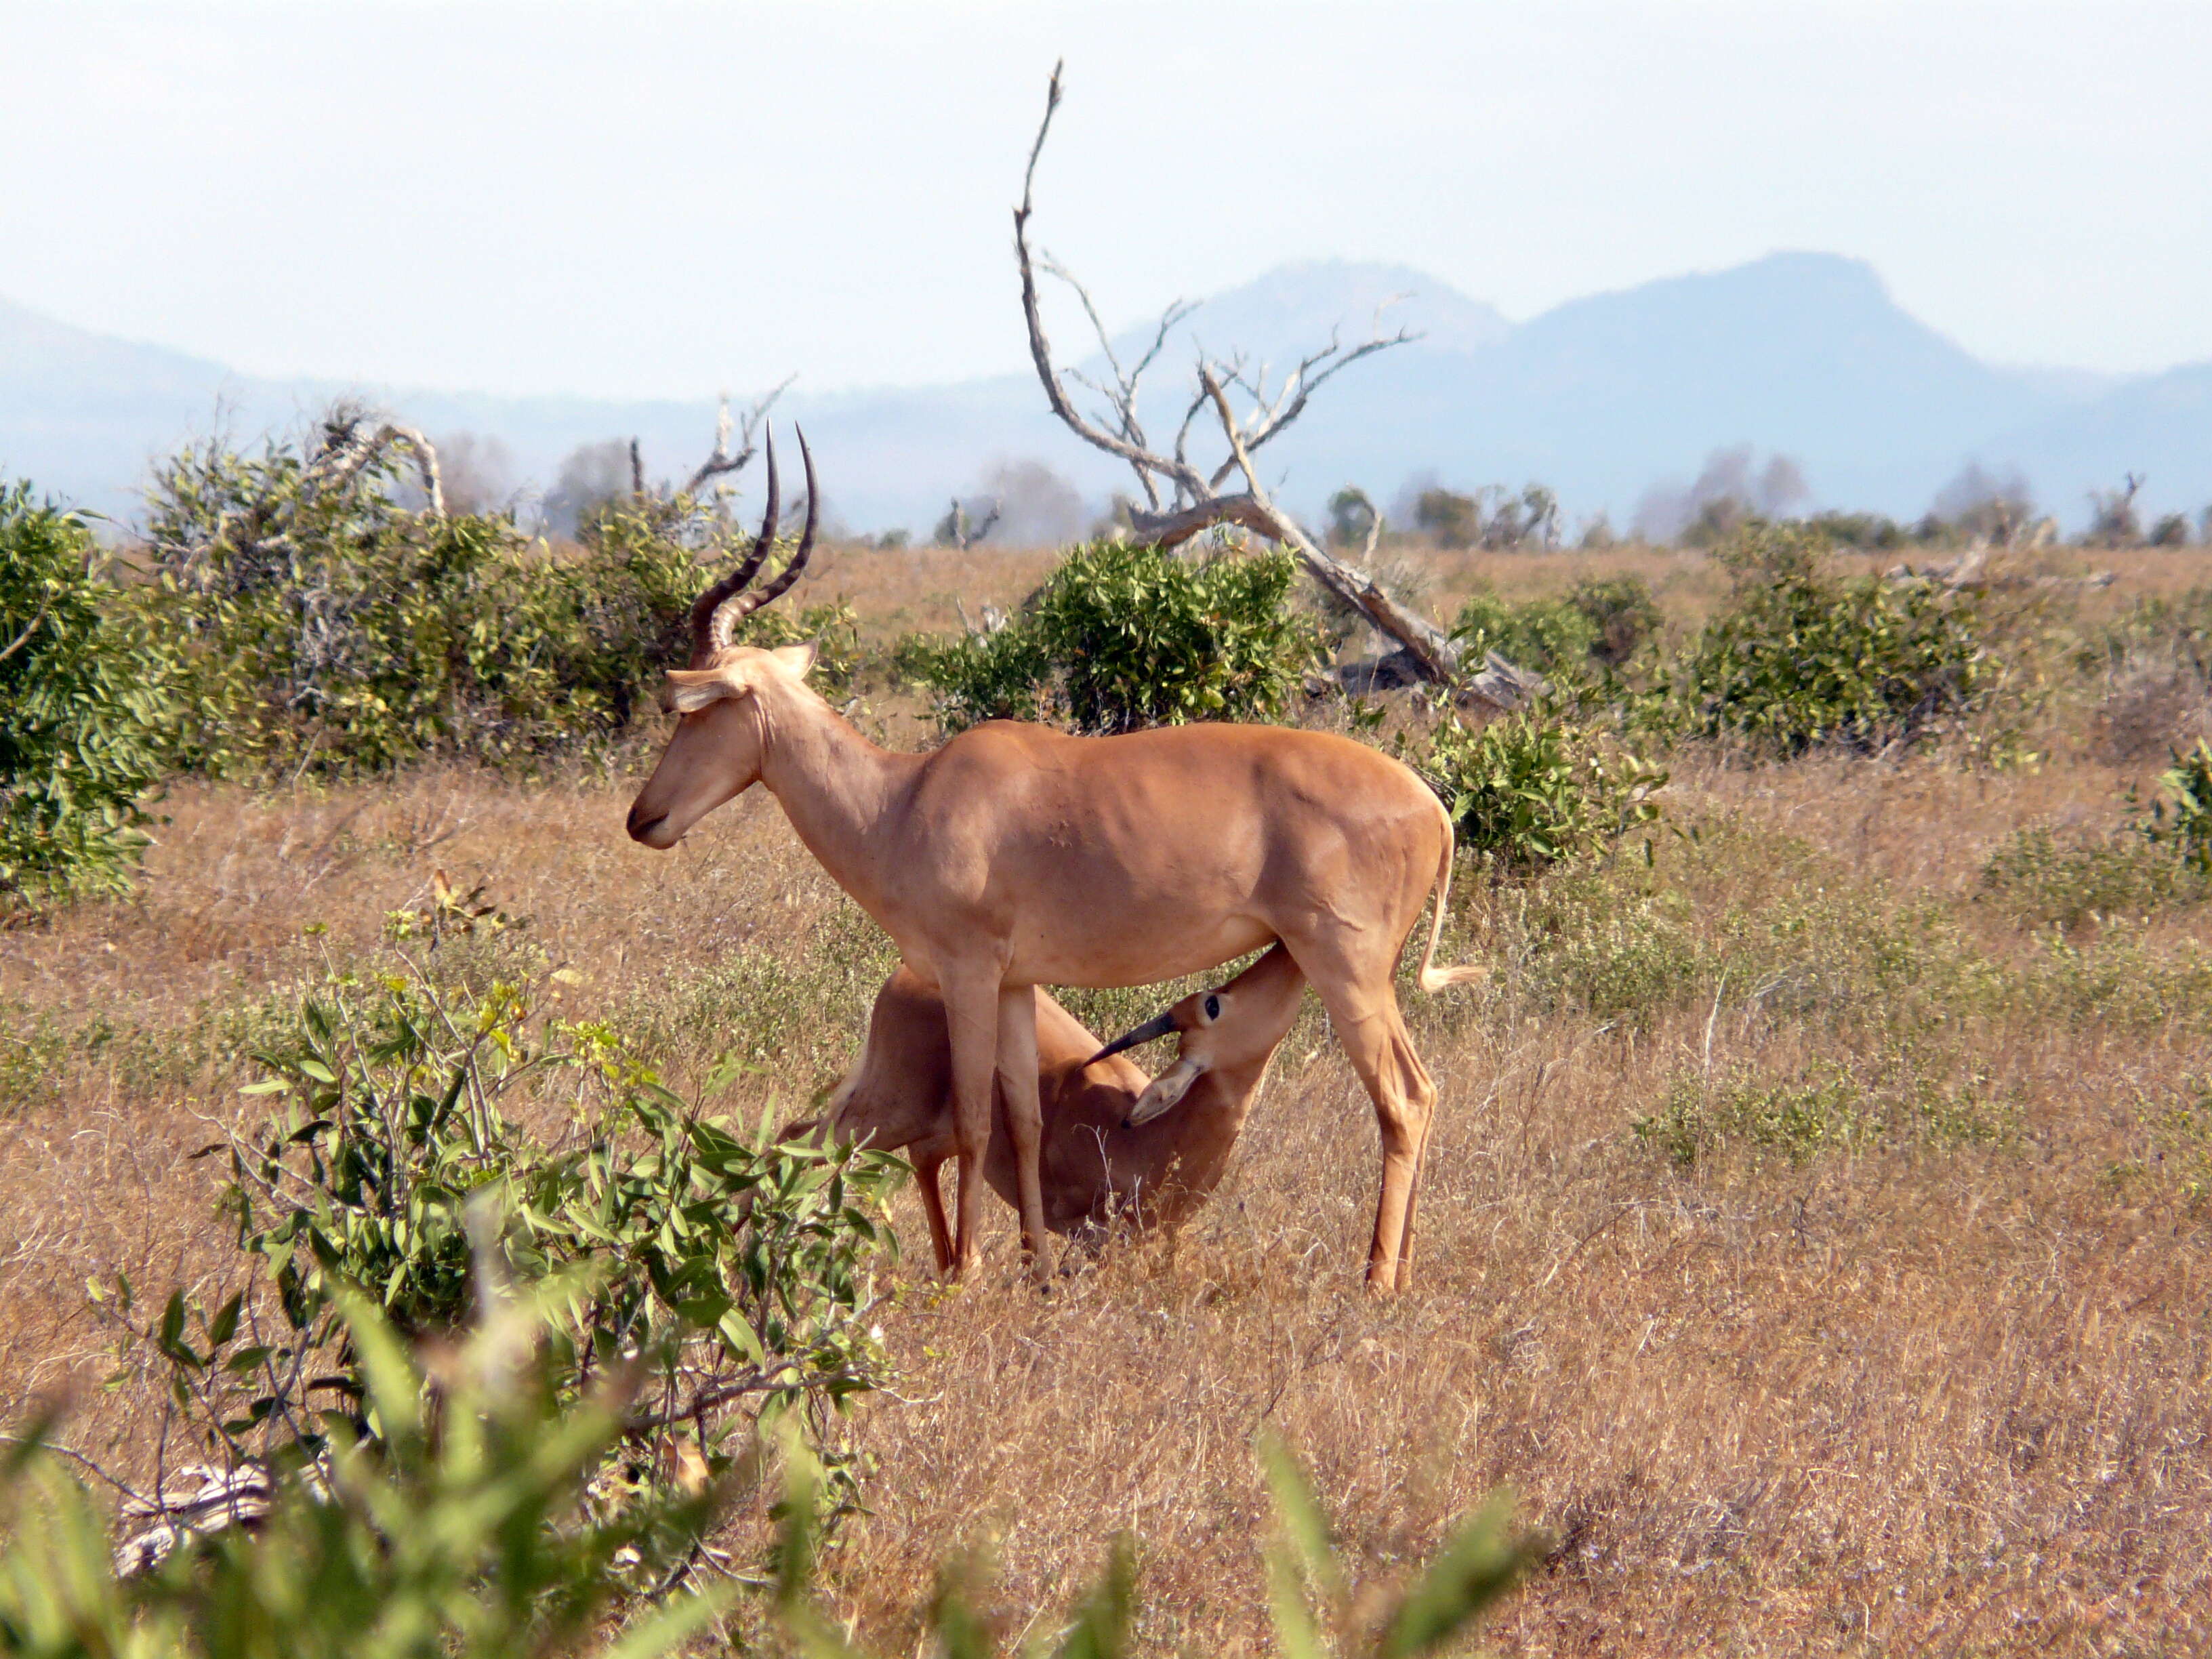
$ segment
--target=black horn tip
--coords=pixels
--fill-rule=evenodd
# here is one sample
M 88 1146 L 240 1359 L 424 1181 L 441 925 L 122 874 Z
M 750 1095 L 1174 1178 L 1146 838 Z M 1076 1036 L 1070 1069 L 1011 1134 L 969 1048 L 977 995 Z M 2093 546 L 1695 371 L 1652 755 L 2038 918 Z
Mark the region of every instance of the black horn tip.
M 1127 1049 L 1174 1033 L 1177 1030 L 1171 1011 L 1163 1013 L 1127 1031 L 1103 1048 L 1085 1065 L 1093 1064 Z

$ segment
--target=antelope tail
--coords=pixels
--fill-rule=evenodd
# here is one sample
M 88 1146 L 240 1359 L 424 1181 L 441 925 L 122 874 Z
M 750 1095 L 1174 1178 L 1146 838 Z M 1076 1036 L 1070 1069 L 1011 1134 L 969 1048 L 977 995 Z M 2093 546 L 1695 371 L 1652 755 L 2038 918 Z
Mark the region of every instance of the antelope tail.
M 1432 994 L 1454 985 L 1475 981 L 1486 977 L 1488 970 L 1485 965 L 1469 964 L 1438 969 L 1434 960 L 1446 916 L 1455 846 L 1455 832 L 1447 817 L 1444 827 L 1443 844 L 1434 894 L 1434 908 L 1431 933 L 1419 976 L 1419 988 L 1424 993 Z

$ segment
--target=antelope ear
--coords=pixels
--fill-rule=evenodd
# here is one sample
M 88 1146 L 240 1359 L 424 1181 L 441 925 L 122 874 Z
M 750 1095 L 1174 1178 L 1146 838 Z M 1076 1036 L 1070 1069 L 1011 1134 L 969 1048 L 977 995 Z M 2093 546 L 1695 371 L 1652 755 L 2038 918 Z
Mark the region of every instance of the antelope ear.
M 798 644 L 773 647 L 769 653 L 783 666 L 803 679 L 814 667 L 819 654 L 819 641 L 810 641 Z
M 702 670 L 670 670 L 668 676 L 671 690 L 670 704 L 678 714 L 696 713 L 720 700 L 749 695 L 754 688 L 737 664 L 726 666 Z
M 1138 1127 L 1162 1115 L 1178 1104 L 1206 1067 L 1194 1059 L 1183 1058 L 1149 1085 L 1125 1117 L 1126 1127 Z

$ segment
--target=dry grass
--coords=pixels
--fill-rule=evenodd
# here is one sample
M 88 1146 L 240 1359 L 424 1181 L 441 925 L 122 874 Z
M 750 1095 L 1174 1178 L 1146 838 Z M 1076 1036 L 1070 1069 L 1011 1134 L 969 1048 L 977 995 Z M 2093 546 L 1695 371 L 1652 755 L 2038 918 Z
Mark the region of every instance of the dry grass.
M 1412 1011 L 1444 1101 L 1423 1193 L 1415 1291 L 1376 1304 L 1358 1282 L 1377 1161 L 1365 1100 L 1311 1017 L 1291 1037 L 1224 1189 L 1178 1240 L 1118 1246 L 1037 1294 L 1015 1277 L 1002 1218 L 989 1272 L 947 1293 L 909 1261 L 886 1323 L 908 1397 L 866 1404 L 853 1425 L 873 1513 L 851 1525 L 831 1565 L 835 1594 L 866 1633 L 900 1651 L 947 1553 L 981 1540 L 995 1549 L 1005 1607 L 1050 1618 L 1125 1529 L 1140 1540 L 1147 1651 L 1265 1651 L 1257 1549 L 1267 1512 L 1251 1439 L 1271 1426 L 1310 1462 L 1348 1545 L 1384 1577 L 1432 1547 L 1448 1519 L 1503 1482 L 1556 1547 L 1487 1638 L 1508 1652 L 2183 1652 L 2212 1645 L 2212 1212 L 2202 911 L 2106 922 L 2063 944 L 2016 926 L 1979 886 L 1989 852 L 2024 824 L 2110 823 L 2128 781 L 2085 744 L 2036 772 L 1984 776 L 1927 762 L 1679 770 L 1671 809 L 1699 838 L 1661 837 L 1654 862 L 1469 898 L 1457 949 L 1499 962 L 1495 987 Z M 83 1304 L 85 1276 L 120 1267 L 151 1287 L 218 1271 L 227 1254 L 200 1114 L 234 1111 L 236 1076 L 210 1031 L 307 969 L 304 925 L 327 922 L 335 951 L 365 947 L 441 866 L 488 889 L 552 954 L 584 969 L 574 1009 L 646 1021 L 678 1077 L 757 1036 L 776 1066 L 740 1085 L 734 1108 L 803 1102 L 842 1065 L 885 957 L 758 794 L 721 811 L 675 854 L 647 854 L 621 836 L 626 781 L 530 787 L 435 769 L 375 787 L 266 795 L 180 787 L 140 898 L 0 937 L 7 1139 L 0 1154 L 0 1412 L 75 1384 L 79 1443 L 125 1462 L 142 1454 L 158 1409 L 137 1382 L 100 1391 L 113 1356 Z M 1717 1115 L 1686 1164 L 1637 1124 L 1681 1103 L 1826 1076 L 1857 1091 L 1850 1133 L 1765 1137 Z M 926 551 L 842 558 L 855 600 L 941 626 Z M 783 964 L 770 994 L 729 977 L 733 955 Z M 1500 586 L 1538 562 L 1495 559 Z M 1036 574 L 1005 561 L 1007 594 Z

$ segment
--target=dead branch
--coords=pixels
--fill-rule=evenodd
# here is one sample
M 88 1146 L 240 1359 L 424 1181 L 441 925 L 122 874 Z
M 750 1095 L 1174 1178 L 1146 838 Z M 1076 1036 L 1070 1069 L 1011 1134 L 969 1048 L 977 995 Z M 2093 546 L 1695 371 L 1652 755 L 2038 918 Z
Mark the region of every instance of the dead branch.
M 46 618 L 51 607 L 52 596 L 49 595 L 43 599 L 31 619 L 12 641 L 3 649 L 0 649 L 0 663 L 10 659 L 25 647 Z
M 1157 546 L 1175 547 L 1216 524 L 1236 524 L 1291 549 L 1317 581 L 1397 644 L 1425 679 L 1449 683 L 1459 673 L 1459 650 L 1443 629 L 1397 603 L 1366 573 L 1330 556 L 1270 499 L 1254 464 L 1253 453 L 1285 431 L 1304 413 L 1314 392 L 1350 364 L 1418 337 L 1409 330 L 1377 334 L 1349 348 L 1337 337 L 1303 358 L 1271 394 L 1265 366 L 1249 371 L 1242 357 L 1216 360 L 1200 346 L 1194 367 L 1196 386 L 1168 453 L 1149 447 L 1136 404 L 1141 380 L 1191 308 L 1178 302 L 1164 313 L 1149 348 L 1131 368 L 1122 368 L 1089 291 L 1059 264 L 1033 251 L 1030 239 L 1036 169 L 1062 95 L 1063 64 L 1056 64 L 1048 85 L 1046 107 L 1027 160 L 1020 202 L 1012 216 L 1024 319 L 1033 364 L 1054 415 L 1083 441 L 1130 465 L 1144 493 L 1144 506 L 1130 510 L 1133 532 Z M 1039 270 L 1073 287 L 1100 342 L 1111 385 L 1057 368 L 1040 311 Z M 1220 428 L 1229 456 L 1208 473 L 1190 458 L 1193 425 L 1210 409 Z M 1070 380 L 1103 398 L 1110 414 L 1103 426 L 1079 410 L 1067 392 Z M 1252 412 L 1241 422 L 1230 404 L 1230 388 L 1251 399 Z M 1499 695 L 1510 696 L 1516 681 L 1492 676 Z M 1241 471 L 1245 489 L 1225 495 L 1222 488 Z
M 302 495 L 308 501 L 349 487 L 365 469 L 394 445 L 409 450 L 414 458 L 431 518 L 441 520 L 447 516 L 441 471 L 434 447 L 422 432 L 389 420 L 381 421 L 340 411 L 325 425 L 325 441 L 302 476 Z
M 1214 405 L 1237 465 L 1244 471 L 1247 495 L 1261 522 L 1249 526 L 1271 539 L 1290 545 L 1318 581 L 1396 642 L 1430 681 L 1449 683 L 1459 675 L 1459 648 L 1444 630 L 1401 605 L 1383 590 L 1369 572 L 1346 564 L 1326 553 L 1291 519 L 1272 502 L 1262 486 L 1223 388 L 1206 364 L 1198 369 L 1201 386 Z
M 951 500 L 947 516 L 940 522 L 939 541 L 965 551 L 986 538 L 1002 517 L 1003 500 L 994 499 L 981 520 L 971 520 L 965 507 L 957 496 Z
M 256 1463 L 242 1463 L 228 1469 L 196 1464 L 178 1469 L 163 1480 L 153 1498 L 135 1498 L 123 1504 L 119 1514 L 123 1522 L 155 1522 L 127 1537 L 116 1552 L 113 1566 L 118 1577 L 131 1577 L 154 1569 L 185 1540 L 238 1527 L 253 1528 L 267 1516 L 275 1491 L 267 1471 Z
M 731 449 L 732 423 L 727 396 L 720 399 L 714 448 L 685 483 L 681 494 L 695 496 L 711 479 L 741 470 L 757 453 L 756 435 L 774 404 L 796 378 L 794 374 L 755 400 L 741 417 L 737 434 L 738 447 Z
M 2030 588 L 2100 590 L 2112 584 L 2118 573 L 2108 570 L 2076 577 L 2052 575 L 2025 576 L 2015 571 L 1992 568 L 1988 562 L 1994 546 L 1986 539 L 1976 538 L 1955 561 L 1918 566 L 1903 562 L 1885 571 L 1885 579 L 1894 583 L 1918 583 L 1939 588 L 1947 596 L 1969 591 Z
M 1064 61 L 1056 64 L 1048 85 L 1047 107 L 1028 159 L 1022 201 L 1014 212 L 1017 252 L 1022 283 L 1023 302 L 1031 356 L 1054 416 L 1085 441 L 1130 464 L 1145 488 L 1149 505 L 1158 506 L 1155 472 L 1168 477 L 1195 500 L 1207 494 L 1194 471 L 1166 461 L 1136 443 L 1098 429 L 1079 413 L 1067 397 L 1061 375 L 1054 364 L 1051 348 L 1042 319 L 1034 258 L 1028 241 L 1028 225 L 1033 212 L 1033 176 L 1054 116 L 1060 101 Z

